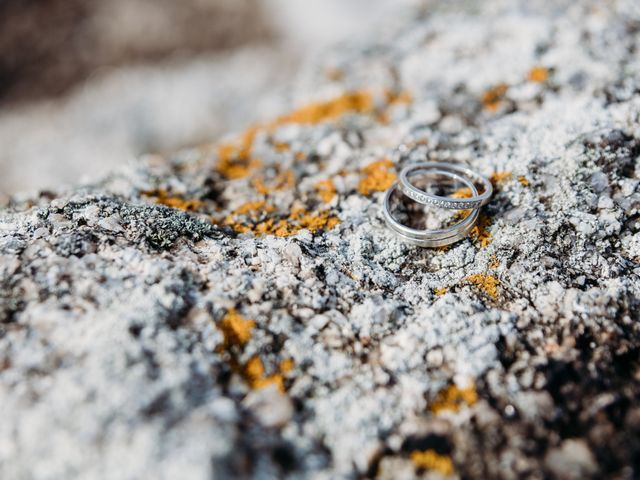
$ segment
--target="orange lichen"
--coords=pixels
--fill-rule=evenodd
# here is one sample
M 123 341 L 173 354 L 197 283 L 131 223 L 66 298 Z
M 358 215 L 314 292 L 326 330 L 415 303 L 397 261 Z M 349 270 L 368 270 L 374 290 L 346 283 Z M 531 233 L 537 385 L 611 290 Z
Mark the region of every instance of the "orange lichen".
M 547 68 L 540 66 L 536 66 L 529 71 L 527 77 L 529 81 L 539 83 L 543 83 L 548 79 L 549 75 L 549 71 Z
M 484 92 L 481 97 L 481 101 L 485 109 L 493 111 L 496 110 L 504 98 L 506 93 L 508 89 L 508 85 L 504 83 L 501 83 L 489 89 Z
M 399 91 L 391 90 L 387 90 L 385 93 L 385 98 L 388 105 L 395 104 L 404 104 L 411 103 L 413 99 L 412 95 L 407 91 L 403 90 Z
M 260 160 L 248 157 L 239 157 L 234 154 L 228 155 L 220 153 L 220 151 L 227 151 L 228 147 L 222 144 L 219 151 L 219 160 L 217 168 L 219 172 L 229 179 L 237 179 L 246 177 L 254 170 L 261 166 L 261 162 Z
M 438 287 L 437 289 L 436 287 L 434 293 L 435 291 L 436 296 L 442 296 L 446 294 L 448 290 L 448 288 L 444 287 Z
M 289 123 L 308 124 L 315 124 L 338 118 L 348 113 L 371 113 L 374 108 L 372 95 L 366 91 L 356 91 L 346 93 L 330 100 L 312 103 L 308 105 L 301 107 L 288 114 L 279 117 L 270 125 L 273 127 Z
M 265 181 L 261 178 L 255 178 L 257 179 L 253 179 L 251 183 L 258 193 L 262 194 L 263 195 L 267 195 L 271 192 L 271 188 L 267 187 L 264 182 Z
M 464 220 L 467 217 L 474 211 L 472 210 L 467 209 L 465 210 L 457 210 L 455 215 L 453 217 L 453 221 L 456 222 Z
M 497 254 L 492 254 L 489 260 L 489 268 L 494 270 L 498 268 L 500 266 L 500 262 L 496 255 Z
M 295 178 L 292 170 L 286 170 L 279 173 L 271 185 L 267 186 L 262 178 L 254 178 L 251 183 L 258 193 L 266 195 L 275 191 L 279 191 L 291 188 L 295 185 Z
M 258 222 L 258 215 L 255 215 L 259 208 L 261 212 L 269 213 L 273 213 L 273 207 L 266 204 L 262 201 L 246 204 L 240 207 L 233 213 L 226 217 L 224 224 L 229 226 L 239 233 L 253 232 L 256 235 L 274 235 L 282 237 L 287 237 L 296 234 L 305 228 L 313 234 L 320 230 L 328 230 L 333 229 L 339 223 L 339 219 L 326 211 L 311 213 L 301 208 L 295 208 L 286 218 L 267 218 Z M 245 214 L 249 216 L 250 222 L 244 222 L 236 220 L 239 214 Z
M 450 196 L 452 198 L 458 199 L 467 198 L 471 198 L 473 195 L 471 189 L 467 187 L 463 187 L 453 192 Z
M 225 347 L 230 347 L 235 345 L 242 346 L 250 340 L 253 328 L 255 327 L 255 322 L 252 320 L 246 319 L 239 314 L 232 308 L 227 313 L 218 325 L 224 336 L 224 343 Z
M 389 119 L 389 110 L 392 106 L 402 104 L 407 104 L 412 101 L 412 97 L 410 93 L 406 91 L 385 90 L 386 108 L 378 112 L 377 119 L 382 123 L 387 123 Z
M 235 232 L 240 234 L 245 233 L 251 232 L 252 228 L 248 225 L 240 223 L 227 223 L 226 225 L 230 226 Z
M 263 200 L 257 200 L 259 201 L 248 202 L 241 205 L 225 218 L 222 223 L 227 226 L 229 226 L 238 233 L 245 233 L 251 231 L 252 227 L 247 222 L 238 221 L 238 217 L 248 217 L 252 222 L 256 222 L 261 217 L 275 211 L 274 207 Z
M 284 374 L 285 374 L 293 370 L 294 366 L 294 363 L 292 359 L 285 359 L 281 361 L 280 366 L 280 372 Z
M 500 183 L 510 178 L 512 174 L 510 171 L 505 171 L 501 172 L 493 172 L 489 177 L 489 179 L 493 186 L 495 187 Z
M 252 202 L 248 202 L 241 205 L 234 210 L 233 214 L 238 215 L 245 215 L 261 211 L 265 211 L 267 213 L 274 212 L 274 207 L 268 204 L 263 200 L 259 200 Z
M 457 412 L 464 406 L 471 406 L 477 402 L 478 398 L 477 392 L 474 383 L 465 388 L 461 388 L 453 384 L 439 391 L 430 408 L 430 409 L 435 415 L 445 411 Z
M 254 126 L 247 129 L 243 134 L 238 142 L 234 143 L 223 143 L 217 146 L 218 159 L 217 170 L 222 174 L 229 179 L 235 179 L 247 177 L 251 171 L 259 167 L 261 164 L 260 160 L 252 157 L 251 152 L 252 146 L 256 135 L 258 131 L 258 127 Z
M 297 209 L 292 212 L 286 220 L 281 220 L 275 224 L 269 233 L 273 233 L 277 236 L 284 237 L 294 235 L 300 231 L 306 229 L 313 233 L 321 229 L 330 230 L 334 228 L 339 223 L 339 219 L 331 215 L 326 211 L 315 213 L 310 213 L 302 209 Z
M 388 159 L 383 159 L 371 163 L 363 168 L 360 172 L 364 175 L 361 179 L 358 186 L 358 192 L 364 195 L 368 195 L 373 192 L 384 191 L 388 189 L 395 181 L 397 176 L 393 170 L 393 162 Z
M 485 274 L 472 274 L 463 280 L 470 283 L 493 299 L 497 299 L 498 295 L 498 286 L 500 285 L 500 281 L 494 276 Z
M 254 170 L 261 166 L 260 160 L 252 156 L 252 149 L 254 141 L 259 131 L 269 132 L 283 125 L 292 123 L 303 124 L 315 124 L 338 119 L 349 113 L 364 114 L 372 114 L 379 113 L 385 107 L 376 108 L 372 94 L 367 90 L 348 92 L 326 101 L 314 102 L 296 109 L 260 126 L 253 126 L 247 129 L 237 141 L 222 143 L 217 146 L 217 153 L 218 159 L 217 170 L 228 179 L 237 179 L 246 177 Z M 386 105 L 411 102 L 411 96 L 405 91 L 395 92 L 385 92 Z M 274 148 L 279 152 L 289 151 L 290 145 L 284 143 L 274 143 Z M 294 156 L 299 160 L 304 159 L 305 155 L 298 151 Z
M 427 470 L 434 470 L 443 475 L 452 475 L 454 472 L 454 467 L 453 462 L 450 456 L 437 453 L 434 449 L 428 449 L 424 451 L 416 450 L 411 453 L 410 457 L 412 462 L 419 468 Z
M 254 321 L 243 317 L 232 307 L 217 325 L 224 337 L 224 341 L 217 351 L 228 353 L 231 367 L 236 373 L 240 374 L 252 389 L 260 389 L 274 384 L 282 394 L 285 390 L 284 381 L 284 375 L 292 371 L 294 364 L 292 359 L 285 359 L 280 362 L 277 372 L 267 376 L 264 365 L 260 357 L 256 355 L 252 357 L 243 365 L 238 359 L 245 346 L 252 336 L 252 332 L 256 325 Z
M 474 195 L 469 187 L 463 187 L 453 192 L 450 196 L 452 198 L 462 199 L 463 198 L 470 198 Z M 467 209 L 465 210 L 458 210 L 454 218 L 455 221 L 462 221 L 474 211 Z M 473 230 L 471 234 L 473 237 Z M 479 231 L 475 232 L 479 234 Z
M 272 375 L 266 375 L 264 365 L 262 361 L 258 356 L 254 356 L 248 361 L 243 370 L 244 376 L 247 382 L 252 389 L 260 389 L 271 385 L 275 385 L 279 391 L 284 393 L 285 390 L 283 377 L 279 372 Z
M 520 175 L 522 176 L 518 176 L 517 179 L 520 184 L 525 187 L 528 187 L 530 184 L 529 180 L 524 176 Z
M 319 180 L 315 185 L 318 195 L 324 202 L 328 203 L 335 197 L 336 193 L 336 188 L 334 183 L 332 179 Z
M 274 189 L 277 191 L 292 188 L 295 184 L 295 178 L 293 170 L 285 170 L 279 174 L 276 178 Z
M 141 192 L 142 195 L 153 199 L 156 203 L 185 211 L 197 211 L 205 204 L 201 200 L 193 199 L 185 199 L 180 196 L 171 196 L 164 190 L 160 189 L 158 190 Z
M 489 218 L 485 213 L 480 213 L 476 222 L 469 232 L 469 236 L 474 242 L 482 248 L 486 248 L 491 242 L 492 236 L 488 229 L 491 223 Z M 472 210 L 458 210 L 453 217 L 453 221 L 462 221 L 472 213 Z
M 482 212 L 479 216 L 477 221 L 473 228 L 470 230 L 469 234 L 472 239 L 483 248 L 487 247 L 491 243 L 492 236 L 488 229 L 490 225 L 490 220 L 488 216 L 483 213 Z
M 282 142 L 277 142 L 273 144 L 275 150 L 280 153 L 285 152 L 290 150 L 290 146 L 288 143 Z

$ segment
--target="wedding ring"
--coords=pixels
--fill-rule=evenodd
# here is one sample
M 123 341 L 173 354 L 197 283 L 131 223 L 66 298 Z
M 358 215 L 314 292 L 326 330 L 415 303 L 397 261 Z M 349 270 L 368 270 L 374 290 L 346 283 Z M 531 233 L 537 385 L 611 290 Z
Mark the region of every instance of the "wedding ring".
M 398 188 L 407 196 L 413 200 L 421 204 L 434 206 L 447 209 L 473 209 L 485 205 L 489 200 L 493 192 L 493 187 L 490 181 L 483 176 L 464 166 L 455 164 L 440 162 L 420 162 L 405 167 L 400 173 L 398 182 Z M 433 194 L 425 191 L 411 184 L 409 180 L 413 171 L 427 169 L 437 169 L 459 174 L 475 184 L 477 183 L 483 187 L 482 194 L 475 193 L 471 198 L 452 198 Z
M 398 182 L 386 191 L 383 201 L 383 212 L 386 224 L 398 238 L 406 242 L 415 245 L 425 247 L 437 247 L 451 244 L 465 237 L 475 224 L 479 214 L 479 207 L 473 208 L 463 205 L 460 209 L 473 211 L 456 224 L 442 229 L 422 230 L 415 229 L 402 224 L 394 218 L 391 212 L 391 196 L 399 186 Z M 411 168 L 406 174 L 406 178 L 426 173 L 446 176 L 455 180 L 469 188 L 475 198 L 479 196 L 476 186 L 467 178 L 457 174 L 450 170 L 434 168 L 433 164 L 429 164 L 425 167 Z

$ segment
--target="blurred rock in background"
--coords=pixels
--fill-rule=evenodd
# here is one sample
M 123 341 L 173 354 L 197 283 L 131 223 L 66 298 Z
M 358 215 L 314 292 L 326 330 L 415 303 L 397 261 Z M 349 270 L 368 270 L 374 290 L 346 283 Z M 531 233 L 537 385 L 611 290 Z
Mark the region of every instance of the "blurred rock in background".
M 189 0 L 178 2 L 167 0 L 114 0 L 106 3 L 83 0 L 20 1 L 10 0 L 0 3 L 0 194 L 55 187 L 96 178 L 144 153 L 170 150 L 215 139 L 223 133 L 243 128 L 249 121 L 270 115 L 277 109 L 274 100 L 300 62 L 324 45 L 364 31 L 393 7 L 380 0 L 367 1 L 311 0 L 303 4 L 286 0 Z
M 115 0 L 107 2 L 94 2 L 90 0 L 69 0 L 29 1 L 10 0 L 0 3 L 0 101 L 28 101 L 65 92 L 100 68 L 118 66 L 141 61 L 157 61 L 178 55 L 183 57 L 198 53 L 225 50 L 269 38 L 271 30 L 264 20 L 260 6 L 249 0 L 185 0 L 178 2 L 167 0 Z

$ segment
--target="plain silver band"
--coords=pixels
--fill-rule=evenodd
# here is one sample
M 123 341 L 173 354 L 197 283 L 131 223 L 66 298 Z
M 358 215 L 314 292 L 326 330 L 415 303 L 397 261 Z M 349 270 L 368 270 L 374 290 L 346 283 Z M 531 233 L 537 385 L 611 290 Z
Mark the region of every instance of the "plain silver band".
M 399 232 L 392 230 L 392 233 L 399 239 L 406 243 L 417 246 L 434 248 L 449 245 L 466 238 L 469 232 L 474 226 L 475 222 L 452 235 L 453 236 L 434 239 L 420 239 L 407 236 Z
M 394 234 L 404 241 L 411 244 L 426 247 L 437 247 L 451 244 L 465 237 L 475 224 L 479 214 L 479 208 L 473 209 L 472 213 L 465 217 L 462 221 L 444 229 L 432 230 L 419 230 L 408 227 L 400 223 L 392 216 L 390 206 L 390 199 L 398 184 L 396 183 L 386 191 L 383 201 L 383 212 L 387 226 L 391 229 Z M 452 172 L 430 168 L 423 170 L 412 170 L 408 176 L 417 175 L 421 173 L 432 173 L 444 175 L 455 179 L 462 183 L 471 189 L 472 193 L 477 196 L 478 192 L 475 186 L 472 182 L 465 178 Z
M 399 176 L 399 189 L 406 195 L 413 200 L 421 204 L 434 206 L 449 209 L 472 209 L 485 205 L 489 200 L 493 192 L 493 187 L 490 181 L 483 176 L 466 167 L 455 164 L 440 162 L 422 162 L 409 165 L 402 170 Z M 424 191 L 416 187 L 409 182 L 410 173 L 418 169 L 423 170 L 440 169 L 461 174 L 470 181 L 480 183 L 484 188 L 484 192 L 479 196 L 476 188 L 473 197 L 459 199 L 435 195 Z

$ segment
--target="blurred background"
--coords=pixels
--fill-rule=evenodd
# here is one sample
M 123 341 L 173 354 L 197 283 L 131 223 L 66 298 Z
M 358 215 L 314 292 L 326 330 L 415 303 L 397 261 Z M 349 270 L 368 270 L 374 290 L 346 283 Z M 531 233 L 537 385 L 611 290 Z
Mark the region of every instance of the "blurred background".
M 146 152 L 166 152 L 218 138 L 226 132 L 235 131 L 277 109 L 277 101 L 300 65 L 325 47 L 362 34 L 374 28 L 396 9 L 399 1 L 369 0 L 113 0 L 98 2 L 91 0 L 0 0 L 0 196 L 51 188 L 92 180 Z

